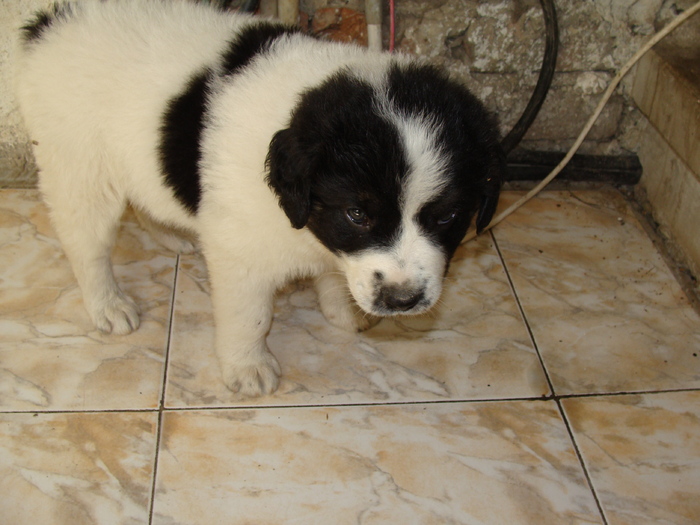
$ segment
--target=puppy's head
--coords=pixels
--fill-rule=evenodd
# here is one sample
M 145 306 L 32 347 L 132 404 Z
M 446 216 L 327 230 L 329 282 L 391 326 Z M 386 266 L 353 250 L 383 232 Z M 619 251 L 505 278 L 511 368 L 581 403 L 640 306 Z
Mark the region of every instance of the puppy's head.
M 485 109 L 467 90 L 430 66 L 394 65 L 380 83 L 370 83 L 343 71 L 316 88 L 305 92 L 292 115 L 290 126 L 274 135 L 268 155 L 269 182 L 294 228 L 308 227 L 323 244 L 341 259 L 352 295 L 362 310 L 380 316 L 424 312 L 438 300 L 449 261 L 475 216 L 479 232 L 487 226 L 496 208 L 505 164 L 494 122 Z

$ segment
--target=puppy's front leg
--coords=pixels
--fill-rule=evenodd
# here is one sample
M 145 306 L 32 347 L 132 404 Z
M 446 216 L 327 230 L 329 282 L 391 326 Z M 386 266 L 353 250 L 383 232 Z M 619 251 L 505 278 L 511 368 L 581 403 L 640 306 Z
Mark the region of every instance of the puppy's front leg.
M 342 329 L 353 332 L 363 331 L 373 326 L 379 322 L 380 318 L 364 312 L 355 304 L 351 297 L 347 282 L 344 276 L 337 272 L 328 272 L 317 277 L 314 282 L 318 297 L 320 308 L 326 319 L 332 324 Z
M 209 262 L 209 270 L 216 327 L 216 348 L 225 384 L 231 390 L 245 396 L 252 397 L 269 394 L 276 390 L 281 372 L 278 362 L 268 349 L 265 340 L 271 324 L 273 303 L 275 288 L 269 284 L 265 283 L 252 271 L 244 271 L 240 268 L 234 268 L 229 264 L 219 264 Z

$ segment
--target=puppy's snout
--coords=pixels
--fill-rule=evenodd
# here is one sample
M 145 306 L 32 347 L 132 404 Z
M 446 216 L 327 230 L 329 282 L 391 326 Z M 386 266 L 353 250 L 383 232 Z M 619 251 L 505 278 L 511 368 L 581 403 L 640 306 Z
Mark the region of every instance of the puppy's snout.
M 379 293 L 378 301 L 388 310 L 398 312 L 406 312 L 417 306 L 424 298 L 424 292 L 422 289 L 418 290 L 408 288 L 400 287 L 384 286 Z

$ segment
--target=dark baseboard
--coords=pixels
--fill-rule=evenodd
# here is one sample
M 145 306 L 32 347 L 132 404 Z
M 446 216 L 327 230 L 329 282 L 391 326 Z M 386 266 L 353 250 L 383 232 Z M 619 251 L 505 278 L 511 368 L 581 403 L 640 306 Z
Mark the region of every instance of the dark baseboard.
M 642 167 L 637 155 L 606 156 L 575 154 L 569 163 L 556 178 L 560 180 L 580 182 L 603 182 L 615 185 L 634 185 L 638 183 L 642 174 Z M 509 154 L 507 161 L 508 171 L 505 181 L 514 182 L 539 181 L 545 178 L 559 163 L 565 157 L 564 153 L 533 151 L 520 149 L 516 149 Z

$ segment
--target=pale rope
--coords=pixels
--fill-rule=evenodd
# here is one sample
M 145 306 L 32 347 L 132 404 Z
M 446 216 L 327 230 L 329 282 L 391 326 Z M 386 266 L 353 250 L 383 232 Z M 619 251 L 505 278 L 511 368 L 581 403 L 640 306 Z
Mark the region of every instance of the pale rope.
M 639 60 L 646 53 L 656 44 L 689 18 L 700 10 L 700 0 L 698 2 L 675 18 L 646 43 L 619 71 L 610 84 L 595 110 L 571 148 L 561 162 L 555 167 L 551 173 L 529 192 L 505 210 L 494 217 L 489 225 L 484 231 L 491 229 L 502 221 L 535 196 L 561 172 L 571 159 L 579 148 L 621 80 Z M 466 242 L 476 237 L 476 231 L 472 230 L 467 234 L 462 243 Z

